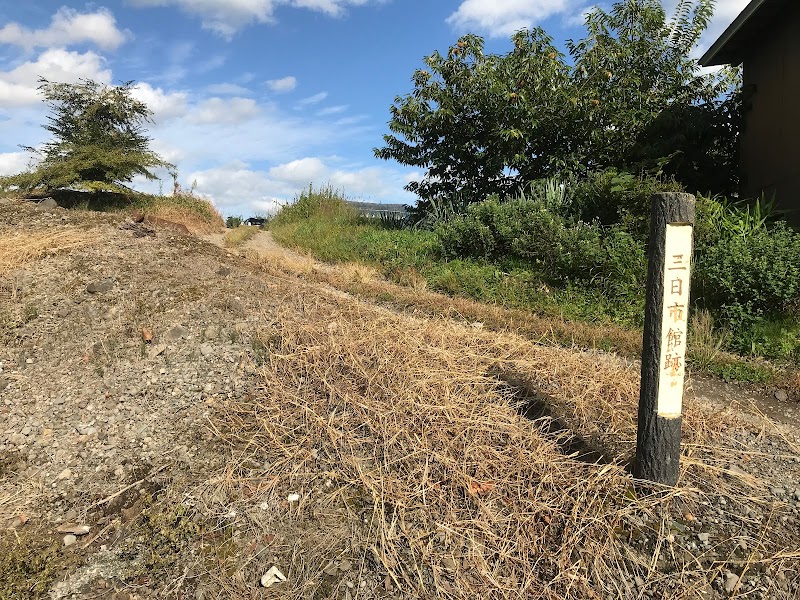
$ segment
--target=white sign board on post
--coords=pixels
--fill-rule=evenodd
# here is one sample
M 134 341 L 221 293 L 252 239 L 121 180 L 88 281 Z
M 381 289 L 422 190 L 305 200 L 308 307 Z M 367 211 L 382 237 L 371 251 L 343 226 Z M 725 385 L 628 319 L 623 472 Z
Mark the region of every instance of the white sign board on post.
M 665 240 L 665 264 L 663 276 L 663 312 L 661 328 L 660 372 L 657 406 L 658 415 L 664 417 L 681 416 L 684 383 L 686 340 L 688 324 L 689 286 L 691 270 L 692 240 L 693 227 L 689 225 L 667 224 Z

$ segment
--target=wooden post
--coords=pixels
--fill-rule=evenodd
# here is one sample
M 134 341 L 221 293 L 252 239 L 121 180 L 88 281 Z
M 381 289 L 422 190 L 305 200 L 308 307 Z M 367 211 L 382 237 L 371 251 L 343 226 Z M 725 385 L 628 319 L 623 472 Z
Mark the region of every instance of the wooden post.
M 634 468 L 634 477 L 668 485 L 676 485 L 679 474 L 682 404 L 685 367 L 685 351 L 688 317 L 693 228 L 695 220 L 695 199 L 691 194 L 677 193 L 661 193 L 653 195 L 651 217 L 640 393 L 638 417 L 637 447 Z

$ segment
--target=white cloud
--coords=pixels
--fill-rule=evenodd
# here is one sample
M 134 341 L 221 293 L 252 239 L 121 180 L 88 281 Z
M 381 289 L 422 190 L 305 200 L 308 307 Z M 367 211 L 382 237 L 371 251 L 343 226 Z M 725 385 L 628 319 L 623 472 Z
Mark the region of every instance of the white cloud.
M 347 105 L 338 105 L 324 108 L 317 112 L 317 116 L 327 116 L 341 113 L 347 110 L 349 106 Z
M 206 88 L 209 93 L 221 96 L 225 95 L 242 96 L 250 95 L 252 91 L 240 85 L 232 83 L 221 83 L 219 84 L 214 84 L 210 85 Z
M 186 92 L 175 92 L 169 93 L 160 88 L 155 88 L 148 83 L 139 83 L 133 91 L 131 96 L 145 103 L 153 112 L 155 122 L 163 122 L 169 119 L 184 115 L 187 111 L 187 102 L 188 96 Z
M 0 30 L 0 43 L 15 45 L 29 50 L 38 47 L 63 47 L 83 43 L 92 43 L 104 50 L 115 50 L 131 36 L 130 32 L 118 29 L 113 14 L 108 10 L 103 8 L 91 13 L 80 13 L 73 9 L 63 7 L 55 13 L 49 26 L 44 29 L 29 29 L 17 23 L 9 23 Z
M 174 5 L 179 7 L 187 13 L 199 16 L 202 20 L 202 26 L 225 38 L 230 38 L 239 30 L 254 23 L 268 23 L 273 22 L 274 0 L 131 0 L 131 4 L 141 7 L 164 6 Z
M 328 170 L 323 161 L 318 158 L 304 158 L 284 164 L 276 166 L 270 169 L 269 174 L 272 178 L 286 182 L 303 186 L 313 182 L 319 182 L 328 175 Z
M 257 213 L 271 213 L 294 199 L 312 182 L 317 186 L 328 185 L 345 193 L 348 197 L 370 199 L 378 201 L 414 203 L 414 197 L 401 189 L 403 184 L 416 177 L 416 174 L 383 167 L 333 169 L 320 158 L 309 157 L 278 165 L 266 171 L 255 169 L 246 162 L 234 161 L 221 166 L 189 173 L 188 180 L 197 182 L 196 192 L 211 199 L 224 214 L 239 214 L 247 216 Z
M 156 6 L 178 6 L 187 13 L 199 16 L 202 20 L 202 27 L 229 39 L 238 31 L 247 26 L 259 23 L 264 24 L 275 22 L 274 11 L 277 6 L 282 5 L 322 12 L 331 16 L 342 16 L 347 6 L 361 6 L 372 2 L 379 3 L 386 0 L 130 0 L 131 4 L 141 7 Z
M 191 115 L 191 120 L 196 123 L 235 124 L 250 120 L 259 115 L 259 108 L 255 100 L 250 98 L 234 97 L 225 99 L 217 97 L 213 97 L 201 103 Z
M 188 179 L 197 184 L 196 191 L 200 194 L 213 200 L 214 204 L 226 214 L 234 214 L 238 212 L 246 214 L 252 212 L 254 208 L 254 203 L 270 203 L 276 199 L 269 195 L 269 191 L 275 187 L 264 172 L 251 170 L 248 165 L 240 161 L 236 161 L 214 168 L 192 172 Z
M 32 158 L 30 154 L 26 152 L 11 152 L 9 153 L 0 153 L 0 176 L 16 174 L 27 170 L 28 165 Z
M 459 30 L 467 31 L 472 30 L 484 31 L 495 37 L 507 36 L 522 28 L 530 27 L 547 18 L 557 14 L 561 14 L 581 4 L 580 0 L 464 0 L 456 11 L 447 18 L 447 23 Z
M 328 92 L 321 92 L 314 95 L 303 99 L 298 101 L 296 104 L 299 107 L 307 106 L 319 103 L 326 99 L 328 96 Z
M 105 59 L 91 51 L 81 53 L 59 49 L 53 49 L 43 52 L 36 61 L 23 63 L 10 71 L 0 72 L 0 104 L 8 106 L 24 106 L 41 102 L 42 98 L 37 89 L 39 77 L 58 82 L 74 83 L 82 79 L 90 79 L 102 83 L 111 83 L 111 70 L 103 68 Z
M 291 91 L 295 89 L 297 85 L 297 79 L 293 76 L 289 76 L 278 79 L 270 80 L 266 82 L 270 89 L 274 92 L 279 93 L 283 93 Z

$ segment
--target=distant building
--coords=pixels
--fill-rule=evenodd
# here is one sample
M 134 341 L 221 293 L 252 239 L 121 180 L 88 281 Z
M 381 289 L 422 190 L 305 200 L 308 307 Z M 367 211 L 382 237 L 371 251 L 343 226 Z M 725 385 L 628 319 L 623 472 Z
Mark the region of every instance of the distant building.
M 244 221 L 244 225 L 248 226 L 252 226 L 263 227 L 266 222 L 266 218 L 251 217 Z
M 408 216 L 408 212 L 406 206 L 402 204 L 387 204 L 364 202 L 351 201 L 350 204 L 354 206 L 361 215 L 370 218 L 386 218 L 402 220 Z
M 790 211 L 786 217 L 796 225 L 800 225 L 800 104 L 800 0 L 752 0 L 700 60 L 702 66 L 724 65 L 743 66 L 743 84 L 748 104 L 741 141 L 741 192 L 744 197 L 775 196 L 779 208 Z

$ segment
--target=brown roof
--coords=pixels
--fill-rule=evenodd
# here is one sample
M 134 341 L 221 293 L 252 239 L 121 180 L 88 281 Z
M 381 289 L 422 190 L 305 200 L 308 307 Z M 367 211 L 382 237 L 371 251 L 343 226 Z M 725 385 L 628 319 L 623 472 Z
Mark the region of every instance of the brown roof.
M 774 21 L 777 14 L 797 0 L 752 0 L 719 38 L 699 60 L 701 66 L 723 65 L 728 64 L 736 66 L 742 63 L 747 49 L 752 43 L 757 43 L 762 31 Z

